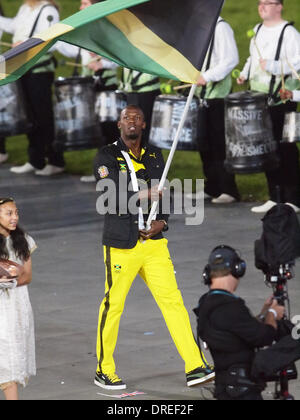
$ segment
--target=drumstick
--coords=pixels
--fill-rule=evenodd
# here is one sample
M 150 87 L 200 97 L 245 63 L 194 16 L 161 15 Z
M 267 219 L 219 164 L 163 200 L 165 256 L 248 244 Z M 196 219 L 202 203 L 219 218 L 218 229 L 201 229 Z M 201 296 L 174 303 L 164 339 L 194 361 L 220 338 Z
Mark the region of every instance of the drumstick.
M 99 61 L 103 58 L 98 56 L 94 58 L 86 65 L 85 65 L 78 63 L 71 62 L 67 61 L 67 63 L 65 60 L 61 60 L 60 63 L 62 65 L 66 65 L 76 67 L 81 67 L 79 68 L 85 67 L 89 64 L 94 62 Z
M 13 45 L 13 44 L 6 42 L 0 41 L 0 45 L 8 47 L 12 47 Z
M 282 91 L 285 92 L 286 90 L 285 83 L 284 72 L 283 61 L 281 58 L 281 73 L 282 87 Z M 284 100 L 283 101 L 284 104 L 288 101 Z
M 287 63 L 292 71 L 292 72 L 296 78 L 300 81 L 300 77 L 296 69 L 289 61 L 286 55 L 286 59 Z
M 59 64 L 64 65 L 76 67 L 80 67 L 81 68 L 86 66 L 81 65 L 83 64 L 71 62 L 65 62 L 64 60 Z
M 186 84 L 178 86 L 177 86 L 172 89 L 175 90 L 175 91 L 187 88 L 193 86 L 193 84 Z
M 179 85 L 181 86 L 176 86 L 172 89 L 176 91 L 178 90 L 181 90 L 187 88 L 189 88 L 193 86 L 193 83 L 188 83 L 190 84 Z M 201 75 L 201 71 L 199 75 L 200 77 Z

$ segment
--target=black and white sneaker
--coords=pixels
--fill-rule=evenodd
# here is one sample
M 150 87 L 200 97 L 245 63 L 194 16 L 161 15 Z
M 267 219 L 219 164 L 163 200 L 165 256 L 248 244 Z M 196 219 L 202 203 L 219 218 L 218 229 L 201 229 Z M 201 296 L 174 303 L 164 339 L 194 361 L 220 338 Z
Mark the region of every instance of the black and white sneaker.
M 110 390 L 117 390 L 126 389 L 126 385 L 115 373 L 111 374 L 105 374 L 96 372 L 96 375 L 93 383 L 99 387 Z
M 190 372 L 186 374 L 187 386 L 190 387 L 192 386 L 204 384 L 213 381 L 215 378 L 215 373 L 214 368 L 208 366 L 206 367 L 201 367 L 197 368 Z

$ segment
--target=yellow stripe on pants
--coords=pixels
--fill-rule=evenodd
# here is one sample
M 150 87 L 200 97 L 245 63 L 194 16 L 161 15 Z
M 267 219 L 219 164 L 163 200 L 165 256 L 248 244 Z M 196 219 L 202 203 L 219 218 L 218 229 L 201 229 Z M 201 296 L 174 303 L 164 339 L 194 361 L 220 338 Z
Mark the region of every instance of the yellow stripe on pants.
M 116 372 L 113 356 L 117 341 L 120 319 L 123 311 L 126 298 L 135 277 L 139 274 L 144 280 L 161 310 L 170 333 L 178 351 L 185 363 L 185 370 L 188 372 L 204 364 L 193 335 L 189 317 L 184 305 L 181 293 L 178 288 L 174 272 L 174 268 L 169 253 L 166 239 L 159 240 L 148 240 L 144 242 L 138 241 L 136 246 L 132 249 L 121 249 L 104 247 L 104 259 L 106 267 L 106 273 L 105 296 L 100 306 L 99 315 L 97 343 L 98 371 L 107 374 Z

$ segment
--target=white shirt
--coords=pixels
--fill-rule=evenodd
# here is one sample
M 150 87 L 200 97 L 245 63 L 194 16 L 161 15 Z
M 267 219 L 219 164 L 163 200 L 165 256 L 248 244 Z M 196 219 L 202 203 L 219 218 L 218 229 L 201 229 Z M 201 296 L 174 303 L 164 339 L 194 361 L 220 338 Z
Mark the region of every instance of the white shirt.
M 293 91 L 293 101 L 296 102 L 300 102 L 300 92 L 299 90 L 297 91 Z
M 237 45 L 235 39 L 233 30 L 227 22 L 219 22 L 223 19 L 219 18 L 218 22 L 216 26 L 214 44 L 213 52 L 212 54 L 210 68 L 208 71 L 205 71 L 208 55 L 207 56 L 202 69 L 203 70 L 202 75 L 207 82 L 218 82 L 224 79 L 228 76 L 239 62 L 239 55 Z
M 37 7 L 33 8 L 26 4 L 22 5 L 19 10 L 17 14 L 14 18 L 9 18 L 0 16 L 0 30 L 13 34 L 12 43 L 22 42 L 28 39 L 32 30 L 34 24 L 42 7 L 47 4 L 50 4 L 46 1 L 44 1 Z M 54 24 L 58 23 L 60 19 L 57 9 L 51 5 L 46 7 L 42 12 L 35 30 L 35 34 L 42 32 Z M 51 19 L 51 22 L 47 19 Z
M 282 68 L 285 75 L 292 74 L 291 68 L 288 64 L 287 61 L 298 70 L 300 67 L 300 34 L 294 27 L 290 26 L 286 28 L 283 40 L 279 62 L 275 60 L 276 53 L 280 36 L 284 27 L 288 22 L 284 21 L 281 23 L 272 27 L 262 26 L 259 31 L 256 40 L 257 49 L 253 38 L 250 45 L 250 56 L 247 61 L 241 74 L 241 76 L 248 80 L 250 71 L 250 78 L 251 80 L 254 76 L 259 77 L 261 82 L 267 85 L 270 83 L 271 77 L 272 74 L 280 76 L 282 72 Z M 267 60 L 267 71 L 263 71 L 260 66 L 260 58 L 259 51 L 261 54 L 263 59 Z M 259 24 L 255 28 L 255 32 L 257 31 Z

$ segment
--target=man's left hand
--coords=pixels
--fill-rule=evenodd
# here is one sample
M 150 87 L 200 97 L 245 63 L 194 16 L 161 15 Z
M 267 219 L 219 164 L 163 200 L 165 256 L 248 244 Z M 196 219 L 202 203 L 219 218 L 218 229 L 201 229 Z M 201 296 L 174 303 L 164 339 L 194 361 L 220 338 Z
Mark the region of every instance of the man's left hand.
M 163 230 L 165 225 L 164 224 L 162 221 L 152 221 L 150 230 L 140 230 L 140 235 L 144 240 L 150 239 L 158 234 Z

